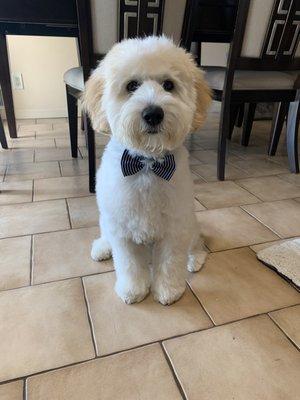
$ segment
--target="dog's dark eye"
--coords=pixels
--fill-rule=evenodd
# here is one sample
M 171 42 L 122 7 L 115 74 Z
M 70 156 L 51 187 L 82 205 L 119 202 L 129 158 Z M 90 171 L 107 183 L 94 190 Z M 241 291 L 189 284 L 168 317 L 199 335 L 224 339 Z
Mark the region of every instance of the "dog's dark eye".
M 129 82 L 128 83 L 126 87 L 127 91 L 131 93 L 132 92 L 136 91 L 140 85 L 139 81 L 133 80 Z
M 165 80 L 162 85 L 165 91 L 172 91 L 174 88 L 174 83 L 170 80 Z

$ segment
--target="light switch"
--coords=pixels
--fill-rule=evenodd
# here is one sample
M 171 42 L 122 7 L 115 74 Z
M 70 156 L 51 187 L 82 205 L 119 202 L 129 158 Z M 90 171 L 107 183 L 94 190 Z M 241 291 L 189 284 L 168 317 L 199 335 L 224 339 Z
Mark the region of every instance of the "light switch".
M 22 73 L 20 72 L 12 72 L 11 75 L 12 85 L 13 89 L 18 90 L 24 90 L 24 87 Z

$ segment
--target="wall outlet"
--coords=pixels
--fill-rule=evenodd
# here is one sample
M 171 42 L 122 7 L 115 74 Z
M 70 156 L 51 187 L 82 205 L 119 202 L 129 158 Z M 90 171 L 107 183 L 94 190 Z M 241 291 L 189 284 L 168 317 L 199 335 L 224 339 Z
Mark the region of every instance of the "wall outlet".
M 18 90 L 24 90 L 24 87 L 22 73 L 20 72 L 12 72 L 11 75 L 12 85 L 13 89 Z

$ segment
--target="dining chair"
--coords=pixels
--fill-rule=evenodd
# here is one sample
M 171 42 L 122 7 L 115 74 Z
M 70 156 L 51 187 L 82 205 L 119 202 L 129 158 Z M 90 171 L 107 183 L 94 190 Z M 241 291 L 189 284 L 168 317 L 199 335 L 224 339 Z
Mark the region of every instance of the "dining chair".
M 173 38 L 175 42 L 180 43 L 182 26 L 185 8 L 185 0 L 76 0 L 79 31 L 79 46 L 82 66 L 65 71 L 64 80 L 66 88 L 71 148 L 72 157 L 77 158 L 78 135 L 77 104 L 84 88 L 84 83 L 88 78 L 97 61 L 101 60 L 113 45 L 124 38 L 164 33 Z M 84 119 L 84 128 L 86 133 L 88 148 L 89 176 L 89 188 L 91 192 L 95 192 L 95 135 L 88 118 L 85 114 Z
M 202 43 L 212 42 L 213 43 L 229 43 L 232 39 L 237 12 L 238 0 L 209 0 L 186 0 L 185 12 L 183 25 L 182 38 L 182 44 L 188 51 L 192 51 L 192 45 L 195 44 L 193 51 L 198 65 L 201 66 L 202 61 L 201 57 L 202 51 Z M 245 104 L 232 104 L 230 111 L 230 127 L 227 138 L 231 140 L 235 125 L 242 128 L 242 144 L 247 147 L 251 131 L 255 113 L 256 104 Z M 213 66 L 202 66 L 205 71 L 209 71 Z M 244 138 L 248 137 L 248 141 Z
M 110 40 L 110 35 L 113 37 L 117 30 L 113 31 L 114 26 L 109 22 L 117 8 L 114 1 L 108 1 L 104 2 L 95 0 L 76 0 L 79 36 L 79 43 L 78 43 L 81 67 L 72 68 L 65 72 L 64 79 L 66 90 L 71 150 L 72 157 L 77 159 L 78 153 L 78 101 L 84 89 L 84 82 L 88 79 L 91 70 L 95 65 L 96 61 L 95 54 L 100 48 L 100 52 L 107 44 L 107 40 Z M 91 193 L 95 192 L 95 172 L 96 168 L 95 151 L 95 135 L 87 115 L 82 112 L 83 124 L 86 136 L 88 152 L 89 176 L 89 189 Z M 96 17 L 101 15 L 101 25 L 104 31 L 99 34 L 99 25 Z M 94 17 L 93 22 L 91 16 L 93 15 Z
M 227 140 L 230 127 L 230 111 L 233 106 L 243 103 L 254 104 L 260 102 L 290 103 L 288 115 L 287 132 L 287 147 L 290 170 L 295 173 L 299 173 L 298 153 L 297 142 L 298 138 L 297 131 L 299 119 L 299 112 L 300 86 L 298 81 L 300 66 L 300 49 L 299 40 L 300 8 L 299 1 L 293 0 L 286 2 L 279 0 L 239 0 L 236 23 L 228 57 L 228 63 L 226 69 L 212 69 L 206 73 L 206 77 L 214 93 L 215 100 L 222 101 L 219 133 L 217 175 L 219 180 L 225 180 L 225 161 Z

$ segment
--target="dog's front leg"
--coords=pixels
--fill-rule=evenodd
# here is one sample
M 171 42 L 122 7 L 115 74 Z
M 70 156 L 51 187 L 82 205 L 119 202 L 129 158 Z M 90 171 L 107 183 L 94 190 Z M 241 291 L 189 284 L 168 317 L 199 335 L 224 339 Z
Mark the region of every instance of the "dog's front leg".
M 176 239 L 171 240 L 166 238 L 155 244 L 153 251 L 153 280 L 151 288 L 154 298 L 162 304 L 165 305 L 169 305 L 178 300 L 184 293 L 186 286 L 185 278 L 188 253 L 188 246 L 186 246 L 182 243 L 178 243 Z
M 150 281 L 149 260 L 147 248 L 143 245 L 139 245 L 130 240 L 117 238 L 113 240 L 112 247 L 113 256 L 117 279 L 115 286 L 115 290 L 118 295 L 125 303 L 129 304 L 139 302 L 145 298 L 149 291 L 150 287 Z

